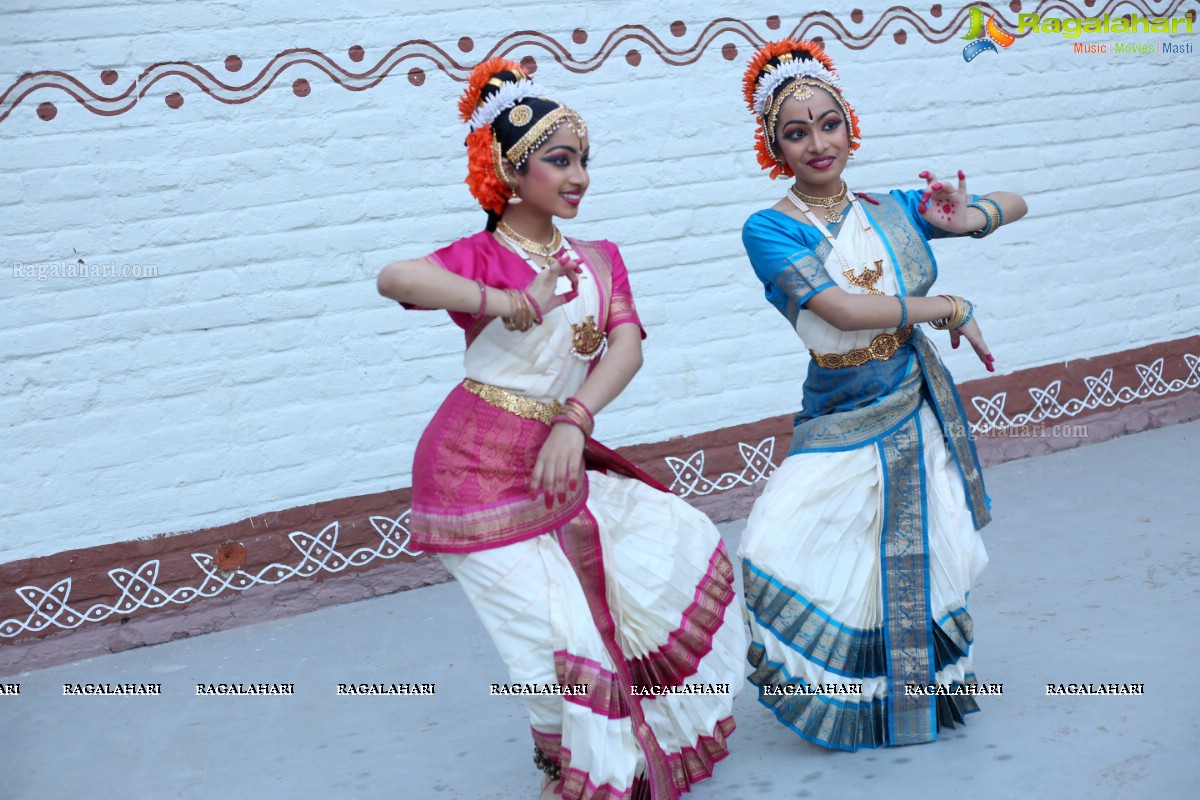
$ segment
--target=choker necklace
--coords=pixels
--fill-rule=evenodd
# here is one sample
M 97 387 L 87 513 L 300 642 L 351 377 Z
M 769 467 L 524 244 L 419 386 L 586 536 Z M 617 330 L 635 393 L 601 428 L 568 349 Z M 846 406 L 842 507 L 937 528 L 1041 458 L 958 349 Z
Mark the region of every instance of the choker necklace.
M 605 352 L 607 344 L 607 335 L 597 327 L 596 312 L 591 306 L 589 293 L 580 291 L 585 318 L 579 321 L 572 309 L 574 300 L 561 306 L 572 329 L 572 339 L 571 354 L 585 362 L 593 361 Z M 535 272 L 542 272 L 549 264 L 538 265 L 531 256 L 530 250 L 524 246 L 523 241 L 537 248 L 536 254 L 540 255 L 553 245 L 555 249 L 545 254 L 546 259 L 552 259 L 557 252 L 564 249 L 570 259 L 582 264 L 582 260 L 572 246 L 556 228 L 551 245 L 539 245 L 514 233 L 510 227 L 501 222 L 497 226 L 496 235 L 518 255 L 522 257 Z M 581 281 L 587 279 L 587 273 L 580 276 Z
M 497 231 L 510 243 L 515 244 L 526 253 L 532 254 L 548 259 L 558 252 L 563 248 L 563 238 L 561 232 L 556 226 L 552 226 L 553 230 L 552 238 L 549 244 L 543 245 L 519 234 L 510 226 L 502 220 L 497 223 Z
M 878 236 L 872 229 L 868 218 L 854 196 L 850 195 L 850 205 L 870 243 L 874 267 L 869 267 L 865 262 L 861 267 L 862 272 L 857 272 L 851 267 L 849 259 L 835 239 L 807 206 L 789 193 L 788 197 L 805 215 L 811 224 L 818 229 L 830 244 L 842 267 L 842 273 L 852 285 L 864 289 L 867 293 L 879 295 L 884 293 L 875 287 L 875 283 L 883 276 L 883 257 Z M 843 182 L 842 197 L 847 195 L 845 184 Z
M 797 200 L 802 204 L 821 207 L 827 222 L 836 224 L 843 218 L 841 213 L 832 208 L 847 198 L 848 191 L 847 186 L 842 179 L 840 191 L 830 197 L 821 197 L 811 196 L 803 193 L 793 184 L 790 188 L 788 197 L 795 205 Z M 797 204 L 803 211 L 804 206 Z

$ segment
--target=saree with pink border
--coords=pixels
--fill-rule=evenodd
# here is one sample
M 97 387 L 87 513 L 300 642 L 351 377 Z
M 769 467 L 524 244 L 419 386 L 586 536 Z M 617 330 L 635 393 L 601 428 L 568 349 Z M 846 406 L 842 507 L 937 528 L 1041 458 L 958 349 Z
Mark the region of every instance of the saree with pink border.
M 443 402 L 420 441 L 415 455 L 410 528 L 415 546 L 438 554 L 462 585 L 507 666 L 512 685 L 546 689 L 525 697 L 539 759 L 561 769 L 563 796 L 575 800 L 678 797 L 727 755 L 726 738 L 733 732 L 732 703 L 743 679 L 744 628 L 734 603 L 734 572 L 717 530 L 708 519 L 615 452 L 590 439 L 585 446 L 585 476 L 565 500 L 547 508 L 542 497 L 530 497 L 529 478 L 550 426 L 505 410 L 459 384 Z M 639 322 L 621 253 L 610 242 L 570 240 L 584 267 L 577 297 L 528 332 L 507 331 L 499 319 L 450 312 L 466 335 L 465 378 L 541 404 L 562 401 L 576 392 L 592 366 L 571 353 L 571 320 L 594 314 L 601 331 Z M 526 262 L 484 231 L 433 253 L 428 260 L 447 270 L 497 288 L 524 288 L 535 275 Z M 566 695 L 552 688 L 581 686 L 586 692 Z

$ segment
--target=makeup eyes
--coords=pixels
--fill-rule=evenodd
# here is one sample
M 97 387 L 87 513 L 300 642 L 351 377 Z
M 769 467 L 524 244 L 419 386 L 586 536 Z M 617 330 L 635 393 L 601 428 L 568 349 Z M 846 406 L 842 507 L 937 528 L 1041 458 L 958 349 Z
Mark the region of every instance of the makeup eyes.
M 560 155 L 554 155 L 543 158 L 542 162 L 561 168 L 565 168 L 571 165 L 571 158 L 564 154 Z M 589 165 L 590 155 L 584 155 L 580 161 L 581 165 L 586 169 Z
M 804 127 L 798 125 L 786 130 L 781 139 L 795 141 L 803 138 L 808 134 Z M 843 123 L 842 118 L 831 118 L 821 125 L 822 132 L 831 132 L 837 130 Z

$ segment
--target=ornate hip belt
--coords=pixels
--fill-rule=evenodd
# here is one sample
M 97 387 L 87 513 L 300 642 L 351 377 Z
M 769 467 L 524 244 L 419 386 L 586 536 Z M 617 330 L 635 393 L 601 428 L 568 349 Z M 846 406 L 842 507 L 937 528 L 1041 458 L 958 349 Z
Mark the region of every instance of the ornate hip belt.
M 895 333 L 881 333 L 874 336 L 867 347 L 855 348 L 845 353 L 827 354 L 820 354 L 810 350 L 811 357 L 821 368 L 832 369 L 861 366 L 871 361 L 887 361 L 895 355 L 901 346 L 908 342 L 912 335 L 913 326 L 909 325 L 898 329 Z
M 465 379 L 462 384 L 463 388 L 492 406 L 502 409 L 522 418 L 541 422 L 547 425 L 561 410 L 561 402 L 543 403 L 508 391 L 499 387 L 478 382 L 471 379 Z

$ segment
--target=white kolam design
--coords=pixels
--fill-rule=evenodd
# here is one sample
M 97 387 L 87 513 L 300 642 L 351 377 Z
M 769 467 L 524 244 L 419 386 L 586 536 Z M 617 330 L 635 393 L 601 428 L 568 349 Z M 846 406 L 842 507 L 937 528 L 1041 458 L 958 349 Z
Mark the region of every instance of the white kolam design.
M 140 609 L 153 609 L 215 597 L 228 590 L 241 591 L 260 585 L 277 585 L 291 579 L 311 577 L 322 571 L 336 573 L 380 559 L 423 555 L 407 546 L 410 536 L 407 526 L 409 511 L 397 518 L 372 516 L 369 521 L 381 540 L 377 546 L 364 546 L 345 556 L 337 550 L 340 523 L 332 522 L 315 536 L 297 530 L 288 537 L 302 558 L 294 565 L 273 563 L 252 574 L 241 570 L 219 571 L 208 553 L 191 554 L 204 577 L 199 584 L 167 590 L 158 586 L 160 561 L 152 558 L 135 570 L 120 568 L 108 572 L 121 594 L 112 604 L 98 603 L 82 611 L 70 605 L 72 578 L 64 578 L 47 589 L 26 585 L 15 590 L 31 611 L 24 620 L 12 618 L 0 622 L 0 638 L 12 638 L 24 632 L 40 633 L 52 628 L 71 629 L 116 615 L 126 616 Z M 1200 388 L 1200 354 L 1183 354 L 1188 373 L 1182 378 L 1167 380 L 1164 376 L 1165 358 L 1134 366 L 1141 381 L 1135 386 L 1114 387 L 1112 367 L 1083 379 L 1086 392 L 1082 397 L 1061 399 L 1062 381 L 1057 379 L 1044 387 L 1027 389 L 1034 404 L 1031 410 L 1010 415 L 1006 411 L 1008 392 L 970 397 L 970 401 L 982 418 L 971 426 L 976 436 L 1024 426 Z M 725 472 L 715 478 L 704 477 L 705 452 L 702 448 L 685 458 L 670 456 L 664 458 L 674 477 L 669 489 L 683 498 L 707 496 L 768 479 L 774 470 L 776 436 L 764 438 L 756 445 L 739 442 L 737 447 L 745 465 L 739 472 Z
M 1083 380 L 1087 392 L 1083 397 L 1060 400 L 1062 380 L 1055 380 L 1044 388 L 1031 388 L 1027 391 L 1035 404 L 1031 410 L 1010 416 L 1004 411 L 1008 392 L 1001 392 L 989 397 L 979 395 L 971 398 L 972 405 L 980 415 L 980 420 L 972 425 L 972 432 L 977 435 L 988 434 L 1011 427 L 1017 427 L 1065 417 L 1074 417 L 1086 411 L 1115 407 L 1200 387 L 1200 355 L 1184 354 L 1183 358 L 1189 372 L 1184 378 L 1167 381 L 1163 376 L 1165 358 L 1160 358 L 1148 365 L 1139 364 L 1135 367 L 1140 379 L 1139 385 L 1115 388 L 1113 384 L 1114 370 L 1110 367 L 1097 376 L 1086 376 Z
M 120 568 L 109 571 L 109 575 L 121 594 L 112 604 L 98 603 L 84 610 L 73 608 L 70 600 L 72 577 L 63 578 L 47 590 L 34 586 L 23 586 L 15 591 L 31 609 L 25 620 L 11 618 L 0 622 L 0 638 L 11 638 L 25 632 L 43 632 L 50 628 L 73 629 L 85 623 L 96 623 L 114 615 L 126 616 L 140 609 L 153 609 L 215 597 L 228 590 L 241 591 L 260 585 L 277 585 L 296 577 L 309 578 L 321 572 L 339 573 L 350 567 L 360 567 L 378 559 L 393 559 L 401 555 L 418 556 L 422 552 L 408 548 L 410 534 L 406 526 L 409 515 L 407 511 L 398 518 L 372 516 L 369 521 L 380 538 L 379 545 L 359 547 L 346 556 L 338 551 L 339 523 L 335 520 L 315 536 L 301 531 L 290 533 L 288 538 L 302 557 L 295 565 L 272 563 L 252 574 L 239 569 L 223 572 L 217 568 L 211 554 L 193 552 L 192 557 L 204 576 L 197 585 L 184 586 L 168 591 L 158 585 L 160 564 L 158 559 L 149 560 L 135 570 Z
M 669 457 L 665 459 L 674 476 L 670 489 L 682 498 L 707 495 L 728 490 L 741 485 L 748 486 L 767 478 L 775 468 L 774 459 L 775 437 L 769 437 L 754 445 L 738 442 L 738 448 L 745 465 L 739 473 L 726 472 L 714 479 L 704 478 L 705 450 L 700 450 L 685 458 Z
M 1134 365 L 1141 382 L 1136 386 L 1113 387 L 1114 369 L 1107 368 L 1097 376 L 1086 376 L 1082 379 L 1087 393 L 1082 397 L 1061 400 L 1062 380 L 1055 380 L 1043 388 L 1032 387 L 1027 390 L 1034 404 L 1031 410 L 1010 415 L 1005 410 L 1009 393 L 1001 392 L 991 396 L 976 395 L 969 399 L 981 418 L 970 427 L 975 436 L 994 434 L 1004 430 L 1066 417 L 1073 417 L 1088 411 L 1112 408 L 1200 387 L 1200 355 L 1184 354 L 1183 359 L 1189 372 L 1185 377 L 1171 380 L 1164 379 L 1165 358 L 1160 358 L 1147 365 Z M 746 466 L 738 473 L 727 472 L 713 479 L 704 477 L 705 451 L 700 449 L 687 458 L 669 457 L 665 459 L 674 476 L 670 489 L 682 497 L 703 496 L 766 480 L 778 465 L 774 460 L 775 437 L 768 437 L 755 445 L 739 442 L 738 447 Z

